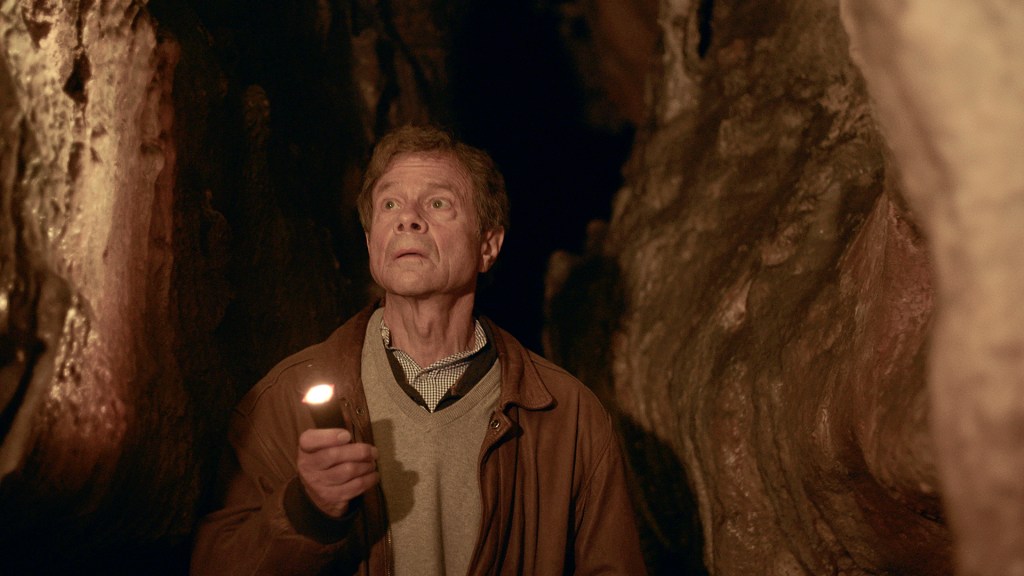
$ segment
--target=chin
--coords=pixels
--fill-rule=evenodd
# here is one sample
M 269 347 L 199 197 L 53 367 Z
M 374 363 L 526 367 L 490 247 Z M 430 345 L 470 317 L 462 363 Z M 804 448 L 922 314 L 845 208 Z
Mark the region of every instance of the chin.
M 426 296 L 434 292 L 429 288 L 420 284 L 398 283 L 388 283 L 383 286 L 385 290 L 388 294 L 400 297 L 406 297 L 413 298 Z

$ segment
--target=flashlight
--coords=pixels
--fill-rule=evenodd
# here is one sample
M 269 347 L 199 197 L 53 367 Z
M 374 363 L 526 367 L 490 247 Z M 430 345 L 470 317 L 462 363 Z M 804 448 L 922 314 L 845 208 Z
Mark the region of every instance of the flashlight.
M 317 428 L 345 428 L 345 423 L 340 406 L 334 395 L 334 386 L 330 384 L 319 384 L 310 388 L 303 399 L 303 403 L 307 405 Z

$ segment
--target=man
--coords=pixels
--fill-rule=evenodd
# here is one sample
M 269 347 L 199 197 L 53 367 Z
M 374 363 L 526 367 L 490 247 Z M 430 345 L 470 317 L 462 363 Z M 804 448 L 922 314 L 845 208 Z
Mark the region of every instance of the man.
M 247 394 L 235 411 L 230 434 L 234 458 L 227 473 L 223 507 L 205 519 L 198 533 L 191 567 L 196 574 L 550 574 L 644 574 L 644 570 L 618 443 L 609 418 L 593 394 L 568 373 L 523 348 L 511 335 L 473 313 L 478 276 L 495 264 L 508 224 L 508 203 L 502 177 L 486 153 L 463 144 L 437 129 L 406 127 L 385 136 L 375 148 L 358 201 L 373 277 L 385 293 L 382 303 L 355 316 L 324 341 L 283 360 Z M 310 386 L 333 383 L 347 428 L 316 429 L 301 399 Z

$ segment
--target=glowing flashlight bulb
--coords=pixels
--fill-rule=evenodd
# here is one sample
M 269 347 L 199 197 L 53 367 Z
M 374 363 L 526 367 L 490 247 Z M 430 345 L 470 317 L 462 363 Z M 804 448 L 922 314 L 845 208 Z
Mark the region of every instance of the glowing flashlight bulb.
M 319 384 L 310 388 L 305 395 L 303 401 L 309 409 L 317 428 L 345 428 L 345 423 L 340 406 L 334 396 L 334 386 L 330 384 Z
M 303 400 L 304 403 L 309 404 L 322 404 L 332 400 L 334 393 L 334 386 L 330 384 L 319 384 L 310 388 L 307 392 Z

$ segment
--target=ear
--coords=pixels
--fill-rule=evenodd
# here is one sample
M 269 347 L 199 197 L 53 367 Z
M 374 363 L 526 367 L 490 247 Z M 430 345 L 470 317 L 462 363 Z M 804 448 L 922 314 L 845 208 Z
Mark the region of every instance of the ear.
M 483 233 L 481 239 L 481 254 L 479 268 L 479 273 L 486 273 L 493 265 L 502 247 L 505 231 L 503 227 L 498 227 Z

